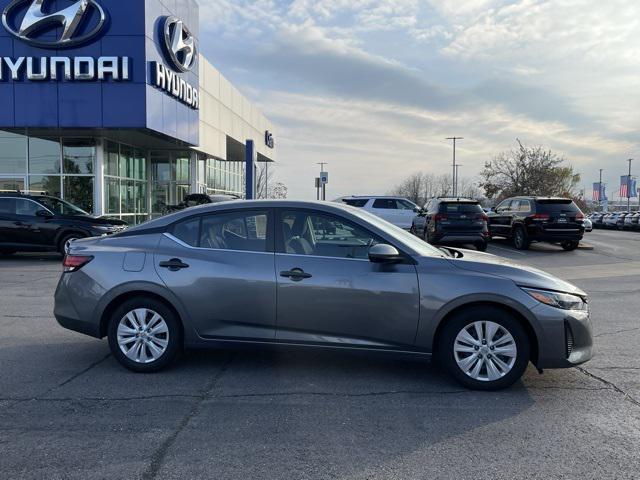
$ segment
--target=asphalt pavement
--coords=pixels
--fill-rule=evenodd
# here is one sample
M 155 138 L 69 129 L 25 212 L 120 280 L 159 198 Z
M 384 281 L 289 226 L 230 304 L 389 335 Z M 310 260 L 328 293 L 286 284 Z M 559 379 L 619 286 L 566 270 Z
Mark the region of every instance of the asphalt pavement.
M 491 244 L 489 252 L 536 266 L 569 280 L 589 292 L 596 337 L 597 357 L 578 369 L 546 371 L 542 376 L 530 367 L 522 381 L 506 391 L 489 393 L 466 391 L 429 363 L 316 352 L 190 352 L 173 369 L 154 375 L 136 375 L 121 368 L 109 353 L 107 343 L 61 329 L 52 317 L 52 296 L 61 270 L 58 256 L 31 255 L 0 258 L 0 478 L 13 479 L 377 479 L 633 479 L 640 475 L 640 232 L 595 231 L 584 239 L 593 248 L 567 252 L 555 246 L 534 245 L 529 252 L 518 252 L 505 242 Z

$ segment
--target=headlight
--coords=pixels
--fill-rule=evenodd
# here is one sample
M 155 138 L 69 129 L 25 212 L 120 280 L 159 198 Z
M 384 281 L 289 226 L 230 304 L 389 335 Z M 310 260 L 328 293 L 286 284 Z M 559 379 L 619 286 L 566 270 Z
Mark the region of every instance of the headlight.
M 540 302 L 553 307 L 565 310 L 587 310 L 587 302 L 580 296 L 570 294 L 534 289 L 524 288 L 522 289 L 532 297 Z
M 102 226 L 94 226 L 93 228 L 99 231 L 106 232 L 114 232 L 118 230 L 118 227 L 110 225 L 104 225 Z

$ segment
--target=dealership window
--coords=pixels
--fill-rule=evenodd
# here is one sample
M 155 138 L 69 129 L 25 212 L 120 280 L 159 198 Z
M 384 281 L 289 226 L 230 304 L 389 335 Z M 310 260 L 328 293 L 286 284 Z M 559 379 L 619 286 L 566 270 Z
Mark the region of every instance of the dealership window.
M 191 152 L 161 151 L 153 151 L 151 155 L 151 210 L 152 216 L 156 217 L 165 214 L 168 207 L 182 202 L 189 193 L 191 188 L 190 162 Z
M 132 224 L 138 224 L 147 220 L 149 216 L 146 173 L 147 169 L 146 163 L 147 157 L 144 151 L 128 145 L 107 141 L 105 145 L 105 178 L 104 182 L 105 214 L 118 217 Z
M 24 175 L 26 172 L 27 139 L 25 136 L 4 131 L 0 131 L 0 175 L 20 174 Z
M 96 158 L 96 144 L 94 139 L 63 139 L 63 169 L 65 174 L 82 174 L 91 175 L 94 173 L 94 169 Z
M 29 178 L 29 190 L 38 193 L 45 193 L 52 196 L 62 198 L 61 180 L 61 176 L 53 176 L 31 175 Z
M 61 152 L 60 141 L 56 139 L 39 138 L 31 137 L 29 140 L 29 174 L 61 174 Z
M 218 194 L 230 194 L 240 196 L 243 194 L 242 187 L 242 174 L 243 176 L 242 162 L 228 162 L 219 160 L 212 158 L 206 159 L 206 190 L 209 195 Z

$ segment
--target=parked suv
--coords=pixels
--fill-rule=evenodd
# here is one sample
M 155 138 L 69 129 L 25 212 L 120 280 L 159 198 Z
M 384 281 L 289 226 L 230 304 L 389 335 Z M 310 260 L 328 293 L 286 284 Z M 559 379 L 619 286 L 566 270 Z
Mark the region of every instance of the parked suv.
M 584 235 L 584 215 L 571 199 L 544 197 L 517 197 L 504 200 L 489 217 L 489 229 L 492 237 L 499 237 L 512 238 L 517 249 L 527 250 L 532 242 L 543 242 L 560 243 L 563 249 L 570 251 L 577 248 Z
M 469 199 L 445 198 L 436 198 L 428 201 L 423 210 L 414 219 L 411 232 L 432 244 L 443 244 L 447 245 L 472 244 L 480 251 L 486 251 L 489 234 L 487 222 L 488 218 L 478 201 Z
M 360 208 L 373 214 L 393 224 L 406 230 L 410 230 L 416 213 L 420 212 L 421 209 L 414 203 L 405 198 L 386 196 L 382 197 L 370 196 L 352 196 L 337 199 L 336 202 L 340 202 L 352 206 Z
M 0 254 L 12 254 L 19 251 L 57 251 L 65 254 L 66 246 L 73 240 L 89 237 L 108 235 L 120 232 L 128 226 L 126 222 L 116 219 L 94 217 L 78 207 L 60 199 L 45 195 L 29 195 L 18 193 L 0 193 Z

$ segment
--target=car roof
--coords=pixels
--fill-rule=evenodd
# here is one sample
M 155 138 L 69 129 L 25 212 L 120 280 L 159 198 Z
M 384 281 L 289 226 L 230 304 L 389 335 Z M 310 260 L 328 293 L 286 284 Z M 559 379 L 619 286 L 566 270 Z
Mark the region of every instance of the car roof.
M 352 195 L 350 196 L 340 197 L 339 200 L 350 199 L 398 199 L 409 200 L 405 197 L 401 196 L 389 196 L 369 195 Z
M 549 196 L 514 196 L 516 197 L 511 197 L 504 200 L 509 200 L 524 199 L 538 201 L 538 200 L 557 201 L 574 201 L 570 198 L 565 197 Z
M 436 199 L 439 201 L 452 203 L 450 202 L 461 203 L 476 203 L 474 204 L 481 203 L 477 200 L 466 198 L 465 198 L 443 197 L 439 198 Z
M 254 209 L 277 208 L 308 209 L 323 211 L 328 213 L 335 212 L 345 212 L 349 213 L 358 212 L 358 209 L 342 203 L 319 201 L 272 200 L 232 200 L 227 201 L 196 206 L 166 215 L 146 222 L 137 226 L 131 227 L 125 232 L 138 232 L 163 228 L 190 216 L 216 212 L 220 211 L 242 209 L 249 210 Z

